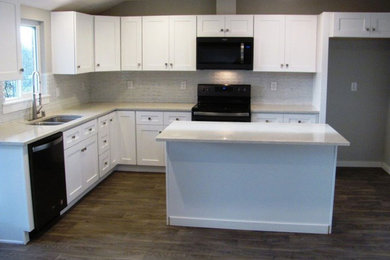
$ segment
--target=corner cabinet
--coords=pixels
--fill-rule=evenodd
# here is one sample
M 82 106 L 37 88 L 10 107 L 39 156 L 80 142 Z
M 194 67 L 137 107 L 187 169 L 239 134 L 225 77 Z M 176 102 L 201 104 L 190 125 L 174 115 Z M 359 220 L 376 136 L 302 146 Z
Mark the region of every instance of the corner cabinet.
M 121 61 L 120 46 L 121 42 L 120 35 L 120 17 L 98 16 L 94 16 L 95 34 L 95 71 L 120 71 L 121 67 Z
M 53 74 L 73 74 L 86 73 L 95 71 L 94 64 L 94 24 L 93 16 L 75 12 L 51 12 L 51 19 L 52 58 Z
M 253 37 L 253 15 L 203 15 L 197 17 L 197 36 L 200 37 Z
M 151 16 L 149 17 L 143 17 L 142 23 L 143 29 L 143 70 L 156 71 L 196 71 L 196 16 Z
M 131 71 L 142 70 L 142 17 L 121 17 L 121 71 Z
M 316 72 L 317 30 L 317 16 L 313 15 L 255 15 L 254 36 L 254 71 L 285 72 Z
M 332 13 L 332 30 L 331 37 L 345 37 L 368 38 L 390 38 L 390 13 Z
M 1 34 L 0 41 L 0 81 L 21 79 L 23 71 L 21 59 L 20 30 L 20 6 L 18 1 L 10 0 L 0 0 L 0 30 Z

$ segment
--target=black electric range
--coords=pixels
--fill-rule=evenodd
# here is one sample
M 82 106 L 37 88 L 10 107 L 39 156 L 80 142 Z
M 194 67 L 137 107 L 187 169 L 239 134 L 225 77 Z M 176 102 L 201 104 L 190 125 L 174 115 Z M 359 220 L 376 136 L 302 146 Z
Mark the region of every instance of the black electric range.
M 219 121 L 242 122 L 251 122 L 250 101 L 250 85 L 239 85 L 205 84 L 198 84 L 198 102 L 192 109 L 192 121 Z

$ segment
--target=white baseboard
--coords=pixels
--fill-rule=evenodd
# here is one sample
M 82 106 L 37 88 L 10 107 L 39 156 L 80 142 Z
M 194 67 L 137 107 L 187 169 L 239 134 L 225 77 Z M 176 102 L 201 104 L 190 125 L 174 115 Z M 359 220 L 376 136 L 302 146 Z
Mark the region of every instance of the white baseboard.
M 169 216 L 169 225 L 178 226 L 184 226 L 197 227 L 210 228 L 233 229 L 240 230 L 263 231 L 286 232 L 308 233 L 321 234 L 326 234 L 330 233 L 330 225 L 324 224 L 295 223 L 279 222 L 254 221 L 240 220 L 219 219 L 201 218 L 186 217 L 176 216 Z
M 26 243 L 22 241 L 16 240 L 10 240 L 0 239 L 0 243 L 12 244 L 25 245 Z
M 161 166 L 147 166 L 129 165 L 118 165 L 115 169 L 115 170 L 120 171 L 139 172 L 150 172 L 161 173 L 165 173 L 165 167 Z
M 388 173 L 389 175 L 390 173 L 390 167 L 387 163 L 383 162 L 382 165 L 382 169 Z
M 370 161 L 338 161 L 337 164 L 338 167 L 366 167 L 381 168 L 383 163 L 382 162 Z

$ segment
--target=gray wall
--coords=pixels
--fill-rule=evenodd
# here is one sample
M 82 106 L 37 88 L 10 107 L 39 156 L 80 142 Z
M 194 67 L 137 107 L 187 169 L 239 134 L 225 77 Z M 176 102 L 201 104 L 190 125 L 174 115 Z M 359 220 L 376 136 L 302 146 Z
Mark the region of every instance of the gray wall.
M 390 40 L 368 39 L 331 39 L 330 44 L 329 65 L 327 111 L 327 122 L 351 142 L 351 146 L 346 148 L 343 147 L 339 149 L 339 159 L 347 161 L 377 161 L 382 162 L 384 157 L 390 88 L 390 78 L 389 74 L 390 62 Z M 358 92 L 351 92 L 351 82 L 358 82 Z
M 318 14 L 325 11 L 356 12 L 390 12 L 390 1 L 386 0 L 237 0 L 237 13 L 242 14 Z
M 374 12 L 390 12 L 390 0 L 236 0 L 237 6 L 236 5 L 237 14 L 318 14 L 325 11 Z M 101 13 L 107 15 L 127 16 L 148 15 L 181 15 L 198 14 L 216 14 L 216 0 L 135 0 L 133 1 L 126 1 Z
M 216 0 L 144 0 L 140 1 L 134 0 L 136 1 L 126 1 L 102 13 L 103 15 L 122 16 L 131 16 L 154 15 L 184 15 L 207 14 L 216 14 Z

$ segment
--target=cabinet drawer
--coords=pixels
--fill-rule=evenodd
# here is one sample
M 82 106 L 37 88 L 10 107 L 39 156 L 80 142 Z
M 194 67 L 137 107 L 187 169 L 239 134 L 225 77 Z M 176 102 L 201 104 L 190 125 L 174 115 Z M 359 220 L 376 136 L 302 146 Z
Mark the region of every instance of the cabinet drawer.
M 99 173 L 101 179 L 103 177 L 110 171 L 111 167 L 110 151 L 109 150 L 104 153 L 100 155 L 99 156 Z
M 99 134 L 108 134 L 109 124 L 109 115 L 104 116 L 100 117 L 98 119 L 98 130 Z
M 144 124 L 159 125 L 163 125 L 163 112 L 144 111 L 138 111 L 140 112 L 136 112 L 136 124 Z
M 271 123 L 283 123 L 283 114 L 271 113 L 254 113 L 256 114 L 252 114 L 252 122 L 256 122 Z
M 89 137 L 97 133 L 97 120 L 93 120 L 91 121 L 86 123 L 78 127 L 81 129 L 81 135 L 82 139 L 88 138 Z
M 99 133 L 98 138 L 98 150 L 99 154 L 101 154 L 109 150 L 110 146 L 109 134 L 108 133 L 104 135 L 103 135 Z
M 191 113 L 187 112 L 164 112 L 164 125 L 168 125 L 174 121 L 191 121 Z
M 284 117 L 284 122 L 287 123 L 317 123 L 318 121 L 318 116 L 315 114 L 285 114 Z
M 81 139 L 82 138 L 81 133 L 81 129 L 80 127 L 77 127 L 73 128 L 64 132 L 63 131 L 64 149 L 66 149 L 78 143 Z

